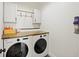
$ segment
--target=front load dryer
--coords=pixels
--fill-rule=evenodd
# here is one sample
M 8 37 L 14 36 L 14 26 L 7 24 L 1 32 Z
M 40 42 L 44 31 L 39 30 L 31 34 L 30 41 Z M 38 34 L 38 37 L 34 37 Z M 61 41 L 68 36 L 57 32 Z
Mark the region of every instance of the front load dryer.
M 4 46 L 5 52 L 4 53 L 4 57 L 31 57 L 32 51 L 31 52 L 32 47 L 31 49 L 31 42 L 30 44 L 31 40 L 30 41 L 31 37 L 30 35 L 29 37 L 25 37 L 17 38 L 13 38 L 5 39 L 4 42 Z
M 33 36 L 33 40 L 32 38 L 33 41 L 32 42 L 33 46 L 32 47 L 33 51 L 32 52 L 33 55 L 31 56 L 36 57 L 43 57 L 47 55 L 48 53 L 48 34 L 40 34 L 42 35 L 37 35 Z

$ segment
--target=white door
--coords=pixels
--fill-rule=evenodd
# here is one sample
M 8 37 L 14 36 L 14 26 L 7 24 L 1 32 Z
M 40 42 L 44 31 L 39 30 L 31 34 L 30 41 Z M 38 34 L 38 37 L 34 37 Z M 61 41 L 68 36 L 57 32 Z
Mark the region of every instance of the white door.
M 3 29 L 3 4 L 4 3 L 0 2 L 0 49 L 3 49 L 3 42 L 1 38 L 2 37 Z M 1 54 L 0 52 L 0 57 L 4 56 L 3 55 L 3 51 Z

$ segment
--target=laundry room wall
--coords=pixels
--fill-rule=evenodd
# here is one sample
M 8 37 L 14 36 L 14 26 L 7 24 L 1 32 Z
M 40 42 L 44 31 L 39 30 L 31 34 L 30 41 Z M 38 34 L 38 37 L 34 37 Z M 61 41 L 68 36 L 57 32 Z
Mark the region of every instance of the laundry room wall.
M 37 2 L 38 3 L 33 2 L 35 3 L 29 2 L 10 2 L 10 3 L 18 5 L 17 6 L 17 10 L 21 10 L 26 11 L 33 12 L 34 9 L 39 9 L 40 11 L 41 7 L 41 4 Z M 21 17 L 20 19 L 17 15 L 17 20 L 19 18 L 19 20 L 18 20 L 16 24 L 13 24 L 9 23 L 5 24 L 5 28 L 7 26 L 13 26 L 15 28 L 19 29 L 20 28 L 33 28 L 32 21 L 34 20 L 30 19 L 26 19 L 26 21 L 24 18 L 23 23 L 24 21 L 23 25 L 21 21 L 20 23 L 21 19 L 20 21 Z M 25 24 L 25 22 L 26 22 L 26 23 Z M 15 27 L 15 26 L 16 26 L 17 27 Z
M 33 28 L 32 23 L 32 17 L 29 17 L 27 20 L 27 17 L 23 17 L 23 16 L 19 18 L 17 15 L 17 29 L 22 28 Z M 22 3 L 17 3 L 17 10 L 27 11 L 32 12 L 33 12 L 33 8 L 29 7 L 29 5 L 26 5 Z
M 40 10 L 40 14 L 41 14 L 41 10 L 42 10 L 42 8 L 44 7 L 44 5 L 46 5 L 47 4 L 47 2 L 18 2 L 14 4 L 17 4 L 17 10 L 31 11 L 30 12 L 33 12 L 34 9 L 39 9 Z M 33 28 L 32 20 L 26 20 L 27 21 L 25 25 L 27 25 L 28 28 L 30 27 L 30 28 Z M 21 23 L 20 23 L 20 26 L 21 26 Z M 28 21 L 29 23 L 27 23 Z M 19 26 L 16 26 L 19 27 Z M 17 25 L 18 25 L 18 24 Z
M 77 49 L 78 45 L 77 43 L 79 43 L 79 41 L 76 39 L 79 39 L 79 34 L 75 34 L 74 32 L 74 28 L 73 21 L 75 16 L 79 16 L 79 3 L 72 3 L 58 2 L 54 2 L 52 3 L 53 2 L 50 3 L 45 6 L 44 7 L 42 10 L 42 24 L 41 29 L 45 31 L 49 31 L 50 35 L 49 33 L 49 52 L 50 56 L 56 56 L 65 57 L 63 56 L 67 57 L 65 56 L 69 57 L 68 56 L 74 57 L 72 56 L 78 56 L 78 53 L 77 53 L 79 49 Z
M 3 2 L 0 2 L 0 49 L 3 49 L 3 42 L 2 37 L 4 24 L 3 23 Z M 3 57 L 3 53 L 0 53 L 0 57 Z

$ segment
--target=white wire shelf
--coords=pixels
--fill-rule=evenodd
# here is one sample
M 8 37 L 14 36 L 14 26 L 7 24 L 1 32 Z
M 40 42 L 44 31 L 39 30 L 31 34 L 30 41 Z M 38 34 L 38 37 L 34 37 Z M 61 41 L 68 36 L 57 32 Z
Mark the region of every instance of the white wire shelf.
M 28 11 L 20 10 L 18 10 L 16 11 L 25 12 L 34 14 L 34 12 Z

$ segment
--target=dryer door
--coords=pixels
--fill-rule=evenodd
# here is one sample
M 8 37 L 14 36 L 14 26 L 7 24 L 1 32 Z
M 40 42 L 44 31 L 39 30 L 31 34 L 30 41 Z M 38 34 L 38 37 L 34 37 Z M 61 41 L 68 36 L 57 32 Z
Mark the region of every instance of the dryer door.
M 44 52 L 47 46 L 47 43 L 45 39 L 44 38 L 40 38 L 40 39 L 36 41 L 34 48 L 35 52 L 38 54 L 40 54 Z
M 28 53 L 28 46 L 26 44 L 19 42 L 21 43 L 17 43 L 11 46 L 8 50 L 6 54 L 6 57 L 26 57 Z

